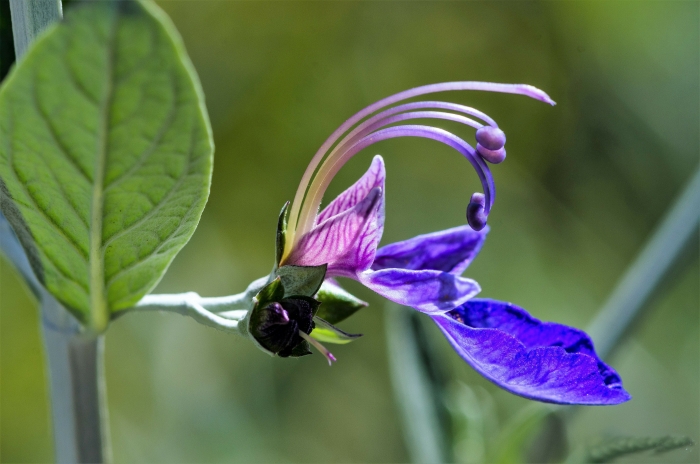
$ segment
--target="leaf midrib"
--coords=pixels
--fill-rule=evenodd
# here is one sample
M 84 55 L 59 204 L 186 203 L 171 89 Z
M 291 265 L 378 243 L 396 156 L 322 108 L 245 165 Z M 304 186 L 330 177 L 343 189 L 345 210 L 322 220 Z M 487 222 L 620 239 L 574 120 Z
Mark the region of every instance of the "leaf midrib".
M 106 300 L 104 278 L 104 257 L 102 251 L 102 235 L 104 200 L 104 193 L 103 189 L 105 177 L 110 110 L 113 98 L 114 86 L 115 45 L 118 17 L 112 21 L 111 28 L 107 44 L 107 52 L 106 69 L 107 83 L 98 109 L 101 119 L 97 141 L 95 164 L 95 169 L 93 179 L 89 257 L 90 267 L 90 298 L 89 325 L 92 330 L 99 333 L 105 330 L 109 321 L 109 310 Z

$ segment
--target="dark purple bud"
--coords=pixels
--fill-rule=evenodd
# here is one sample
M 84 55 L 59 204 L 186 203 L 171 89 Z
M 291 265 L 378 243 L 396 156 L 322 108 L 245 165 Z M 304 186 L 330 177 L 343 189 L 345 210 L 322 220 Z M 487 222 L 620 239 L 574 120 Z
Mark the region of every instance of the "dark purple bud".
M 275 325 L 285 325 L 290 322 L 289 316 L 287 312 L 279 302 L 273 302 L 264 308 L 263 310 L 265 317 L 263 321 L 260 326 L 260 330 L 265 330 Z
M 466 213 L 467 220 L 470 227 L 476 231 L 482 230 L 485 226 L 487 221 L 487 214 L 485 211 L 485 196 L 480 193 L 474 193 L 471 198 L 471 200 L 467 208 Z
M 483 158 L 490 163 L 494 164 L 498 164 L 504 161 L 506 157 L 506 153 L 505 148 L 502 147 L 496 150 L 490 150 L 486 148 L 477 142 L 476 149 L 479 154 Z
M 259 309 L 254 308 L 249 325 L 249 329 L 254 337 L 265 349 L 282 357 L 293 355 L 293 349 L 303 341 L 298 332 L 310 333 L 314 326 L 312 319 L 319 304 L 316 300 L 303 296 L 285 298 L 278 302 L 272 302 Z
M 491 126 L 484 126 L 476 131 L 476 140 L 482 147 L 492 151 L 498 150 L 504 147 L 506 140 L 505 133 L 499 128 Z

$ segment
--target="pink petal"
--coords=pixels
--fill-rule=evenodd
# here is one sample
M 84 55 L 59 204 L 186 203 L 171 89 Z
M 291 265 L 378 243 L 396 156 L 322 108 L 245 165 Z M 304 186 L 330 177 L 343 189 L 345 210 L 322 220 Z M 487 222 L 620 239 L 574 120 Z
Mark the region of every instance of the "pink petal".
M 328 265 L 326 277 L 340 276 L 355 277 L 357 273 L 368 269 L 373 262 L 377 246 L 383 232 L 383 228 L 381 223 L 384 198 L 382 187 L 373 187 L 368 193 L 364 199 L 345 211 L 332 216 L 313 228 L 310 232 L 303 236 L 291 252 L 286 264 L 306 266 Z
M 367 172 L 354 184 L 338 196 L 325 207 L 317 216 L 316 223 L 319 224 L 329 218 L 345 211 L 351 208 L 364 199 L 373 188 L 378 187 L 384 189 L 385 175 L 385 168 L 383 160 L 380 155 L 376 155 L 373 160 L 371 165 Z M 384 213 L 382 209 L 381 214 L 382 218 L 381 225 L 383 225 L 383 219 Z

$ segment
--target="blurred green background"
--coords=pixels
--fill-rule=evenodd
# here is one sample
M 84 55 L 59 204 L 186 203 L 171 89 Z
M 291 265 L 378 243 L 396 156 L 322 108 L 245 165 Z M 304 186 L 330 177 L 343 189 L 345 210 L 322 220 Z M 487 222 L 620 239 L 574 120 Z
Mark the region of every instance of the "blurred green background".
M 214 179 L 210 199 L 196 234 L 172 265 L 156 292 L 196 291 L 208 296 L 236 293 L 272 267 L 275 224 L 281 205 L 292 197 L 309 159 L 328 135 L 352 113 L 391 93 L 427 83 L 462 80 L 529 83 L 545 90 L 559 103 L 554 108 L 522 97 L 482 93 L 453 93 L 441 97 L 476 107 L 495 117 L 508 136 L 508 160 L 494 169 L 499 194 L 490 221 L 492 229 L 483 251 L 466 274 L 480 282 L 484 296 L 516 302 L 537 317 L 585 328 L 697 166 L 699 149 L 700 7 L 696 1 L 323 2 L 159 1 L 181 33 L 204 87 L 216 143 Z M 388 373 L 383 301 L 352 281 L 346 286 L 372 305 L 342 325 L 344 329 L 366 334 L 360 341 L 333 349 L 340 362 L 329 368 L 319 355 L 296 360 L 270 358 L 248 343 L 173 315 L 130 315 L 113 322 L 106 339 L 107 386 L 115 462 L 405 462 L 408 458 Z M 617 368 L 634 400 L 617 407 L 587 408 L 576 415 L 567 430 L 571 447 L 584 446 L 608 435 L 656 436 L 670 434 L 700 437 L 700 281 L 697 246 L 693 249 L 610 362 Z M 464 223 L 464 207 L 479 184 L 469 165 L 457 154 L 434 142 L 409 139 L 378 143 L 352 160 L 333 182 L 327 199 L 343 190 L 365 170 L 375 152 L 384 155 L 387 165 L 387 220 L 383 244 Z M 52 458 L 44 361 L 34 300 L 4 259 L 0 271 L 0 446 L 2 462 L 49 462 Z M 452 382 L 462 381 L 493 402 L 497 423 L 504 425 L 529 402 L 493 387 L 462 361 L 434 329 L 430 331 Z M 699 462 L 698 447 L 665 455 L 629 458 L 629 462 Z M 474 460 L 458 451 L 454 458 L 461 463 Z

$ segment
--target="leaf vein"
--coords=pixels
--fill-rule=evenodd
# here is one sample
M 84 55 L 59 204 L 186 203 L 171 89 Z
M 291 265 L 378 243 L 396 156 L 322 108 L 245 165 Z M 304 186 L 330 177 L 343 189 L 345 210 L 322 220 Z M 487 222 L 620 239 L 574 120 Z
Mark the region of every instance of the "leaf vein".
M 81 289 L 85 290 L 86 294 L 89 294 L 89 288 L 83 283 L 78 280 L 73 276 L 69 275 L 62 267 L 64 267 L 58 261 L 48 254 L 46 249 L 41 243 L 37 243 L 38 247 L 45 258 L 52 263 L 55 269 L 64 277 L 68 280 L 78 285 Z
M 173 86 L 173 104 L 170 106 L 166 120 L 159 130 L 150 146 L 143 152 L 135 164 L 127 171 L 111 181 L 104 189 L 105 193 L 115 186 L 131 176 L 135 172 L 143 166 L 150 156 L 155 152 L 166 133 L 172 126 L 173 121 L 174 121 L 177 108 L 177 91 Z
M 102 248 L 103 248 L 103 253 L 107 246 L 114 242 L 114 241 L 128 233 L 148 220 L 160 210 L 175 194 L 186 178 L 188 177 L 192 162 L 192 148 L 188 154 L 188 164 L 187 169 L 184 169 L 182 174 L 177 181 L 169 190 L 163 198 L 147 213 L 138 220 L 120 231 L 115 232 L 113 235 L 104 240 Z M 192 139 L 195 136 L 191 135 Z
M 34 105 L 37 109 L 39 114 L 47 127 L 51 136 L 59 150 L 70 163 L 81 175 L 88 183 L 92 184 L 92 180 L 89 176 L 71 155 L 67 147 L 63 143 L 58 136 L 58 134 L 50 119 L 43 108 L 37 103 L 36 85 L 34 81 L 32 85 L 32 97 L 34 101 Z
M 54 171 L 48 163 L 42 153 L 39 157 L 47 168 L 59 188 L 61 196 L 74 212 L 84 226 L 89 227 L 86 219 L 83 218 L 78 209 L 66 192 L 62 182 L 57 177 Z M 34 100 L 34 104 L 38 111 L 41 117 L 49 128 L 49 132 L 54 136 L 54 140 L 56 139 L 52 128 L 48 118 L 44 111 L 37 102 L 36 88 L 34 84 L 32 94 Z
M 114 281 L 122 275 L 132 269 L 133 269 L 142 263 L 157 255 L 176 233 L 180 231 L 185 220 L 197 204 L 195 200 L 190 206 L 185 214 L 181 217 L 180 222 L 176 228 L 168 235 L 154 251 L 143 258 L 125 268 L 123 268 L 109 278 L 107 282 L 108 289 Z M 197 125 L 193 124 L 190 142 L 190 146 L 188 158 L 188 168 L 180 179 L 178 183 L 182 183 L 183 179 L 192 173 L 189 172 L 192 166 L 193 161 L 194 143 L 195 138 L 194 133 Z M 109 243 L 105 243 L 104 248 L 106 249 Z M 170 192 L 174 192 L 172 188 Z M 158 206 L 162 205 L 162 201 Z
M 67 235 L 67 234 L 39 205 L 26 186 L 21 180 L 14 162 L 14 151 L 11 142 L 8 137 L 7 149 L 9 161 L 13 175 L 17 183 L 21 188 L 26 196 L 31 200 L 35 210 L 39 212 L 42 217 L 59 232 L 59 233 L 78 253 L 87 263 L 87 255 L 73 239 Z M 13 120 L 11 116 L 9 120 L 11 126 Z M 10 128 L 10 133 L 12 133 L 12 128 Z
M 96 107 L 99 107 L 99 101 L 93 96 L 89 92 L 82 82 L 80 82 L 73 67 L 69 63 L 67 66 L 67 74 L 71 82 L 79 93 L 83 95 L 87 101 Z
M 158 256 L 165 246 L 169 244 L 171 240 L 181 229 L 185 220 L 194 208 L 196 206 L 196 202 L 192 202 L 194 203 L 189 207 L 187 212 L 180 218 L 180 222 L 176 228 L 164 239 L 162 241 L 154 251 L 123 268 L 107 279 L 107 287 L 110 288 L 113 282 L 124 274 L 143 264 L 152 258 Z

